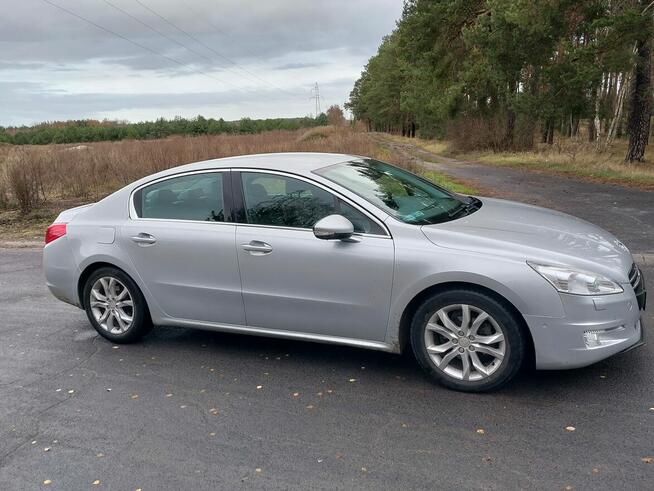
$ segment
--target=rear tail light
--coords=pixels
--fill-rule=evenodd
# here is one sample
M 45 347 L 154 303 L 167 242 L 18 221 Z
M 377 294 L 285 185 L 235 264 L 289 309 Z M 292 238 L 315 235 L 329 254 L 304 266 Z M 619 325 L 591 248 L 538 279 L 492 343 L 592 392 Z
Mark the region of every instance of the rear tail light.
M 46 232 L 45 239 L 45 243 L 46 245 L 51 242 L 65 235 L 66 235 L 66 224 L 58 223 L 54 223 L 48 227 Z

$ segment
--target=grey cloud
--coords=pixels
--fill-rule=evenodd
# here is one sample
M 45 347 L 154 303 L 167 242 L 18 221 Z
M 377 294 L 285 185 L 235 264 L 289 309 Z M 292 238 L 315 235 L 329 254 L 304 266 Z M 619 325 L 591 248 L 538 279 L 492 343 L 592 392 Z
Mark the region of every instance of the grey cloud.
M 10 9 L 4 9 L 0 21 L 0 124 L 78 117 L 136 107 L 160 109 L 163 116 L 170 116 L 167 107 L 206 104 L 208 112 L 220 104 L 230 108 L 232 118 L 253 114 L 265 105 L 271 116 L 289 111 L 280 91 L 272 92 L 272 85 L 297 93 L 298 97 L 308 101 L 308 80 L 320 82 L 325 100 L 342 102 L 347 96 L 359 69 L 375 51 L 382 37 L 392 29 L 402 7 L 401 0 L 333 0 L 326 2 L 299 0 L 140 0 L 188 33 L 190 37 L 172 27 L 133 0 L 109 0 L 178 42 L 163 38 L 99 0 L 56 0 L 52 1 L 147 48 L 143 49 L 57 9 L 40 0 L 13 2 Z M 80 87 L 80 79 L 93 83 L 93 75 L 116 72 L 123 80 L 132 76 L 139 89 L 147 90 L 147 79 L 161 80 L 162 75 L 178 79 L 182 87 L 193 70 L 205 72 L 244 90 L 212 94 L 189 85 L 183 94 L 91 94 L 93 86 Z M 225 57 L 243 67 L 248 73 L 234 66 Z M 164 57 L 173 58 L 185 66 L 181 66 Z M 224 85 L 217 82 L 215 86 L 224 91 Z M 261 83 L 262 78 L 276 83 Z M 149 49 L 166 56 L 156 56 Z

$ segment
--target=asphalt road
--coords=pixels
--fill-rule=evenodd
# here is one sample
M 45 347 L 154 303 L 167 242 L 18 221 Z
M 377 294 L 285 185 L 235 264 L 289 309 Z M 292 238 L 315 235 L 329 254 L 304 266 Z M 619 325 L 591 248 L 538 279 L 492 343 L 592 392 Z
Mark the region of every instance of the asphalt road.
M 588 368 L 565 372 L 526 373 L 500 393 L 473 395 L 448 391 L 429 382 L 411 358 L 350 348 L 159 327 L 142 344 L 115 346 L 95 334 L 81 311 L 53 299 L 43 284 L 40 250 L 0 250 L 0 489 L 113 489 L 117 490 L 274 488 L 279 489 L 567 489 L 652 489 L 654 475 L 654 435 L 654 343 Z M 652 308 L 644 315 L 649 326 L 654 325 Z M 654 267 L 645 267 L 646 274 L 654 279 Z
M 434 385 L 424 376 L 412 358 L 343 347 L 159 327 L 140 344 L 115 346 L 95 334 L 82 311 L 53 299 L 43 284 L 40 250 L 0 249 L 0 490 L 63 489 L 295 489 L 654 489 L 654 343 L 584 369 L 562 372 L 527 372 L 501 392 L 483 395 L 459 394 Z M 420 163 L 474 182 L 500 196 L 556 208 L 593 221 L 618 235 L 633 251 L 646 254 L 645 276 L 654 279 L 654 193 L 522 171 L 453 161 L 405 147 L 398 148 Z M 644 317 L 647 332 L 654 327 L 652 301 Z

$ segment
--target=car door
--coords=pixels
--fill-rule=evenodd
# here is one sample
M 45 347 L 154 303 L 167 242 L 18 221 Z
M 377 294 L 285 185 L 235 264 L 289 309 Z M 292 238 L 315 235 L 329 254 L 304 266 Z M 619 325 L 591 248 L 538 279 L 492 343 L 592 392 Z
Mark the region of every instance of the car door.
M 236 240 L 247 322 L 252 327 L 379 341 L 384 341 L 387 326 L 393 273 L 394 250 L 393 241 L 384 227 L 377 221 L 318 183 L 284 173 L 261 171 L 243 171 L 234 173 L 234 198 L 242 207 L 236 233 Z M 322 217 L 336 213 L 342 214 L 353 222 L 356 233 L 352 241 L 322 240 L 314 236 L 311 226 Z
M 236 224 L 225 220 L 230 218 L 231 184 L 228 171 L 203 171 L 165 178 L 142 187 L 133 193 L 130 209 L 130 219 L 122 231 L 122 240 L 141 278 L 164 312 L 171 318 L 226 324 L 246 325 L 235 245 Z

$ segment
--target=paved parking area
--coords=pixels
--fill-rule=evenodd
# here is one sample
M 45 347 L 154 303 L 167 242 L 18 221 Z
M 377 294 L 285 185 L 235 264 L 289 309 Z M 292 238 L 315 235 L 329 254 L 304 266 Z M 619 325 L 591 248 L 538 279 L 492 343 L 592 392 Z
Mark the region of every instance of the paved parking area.
M 156 329 L 142 344 L 116 347 L 95 334 L 82 312 L 53 299 L 43 284 L 40 250 L 0 250 L 0 490 L 52 489 L 110 489 L 114 490 L 279 488 L 284 489 L 567 489 L 652 489 L 654 477 L 654 379 L 654 343 L 588 368 L 565 372 L 526 373 L 499 394 L 479 395 L 456 393 L 430 384 L 411 358 L 342 347 L 169 328 Z M 654 322 L 651 306 L 644 316 L 650 332 Z M 654 266 L 644 272 L 654 279 Z

